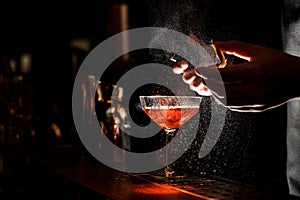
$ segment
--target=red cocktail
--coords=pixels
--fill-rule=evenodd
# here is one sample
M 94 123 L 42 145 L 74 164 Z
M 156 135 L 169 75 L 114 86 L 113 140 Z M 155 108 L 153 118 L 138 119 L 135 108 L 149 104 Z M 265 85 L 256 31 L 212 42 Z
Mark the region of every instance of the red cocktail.
M 140 101 L 143 109 L 146 114 L 156 123 L 165 130 L 166 134 L 166 138 L 174 136 L 174 132 L 184 124 L 190 119 L 198 113 L 202 97 L 196 96 L 160 96 L 140 96 Z M 165 170 L 165 177 L 173 177 L 174 170 L 168 165 Z M 167 139 L 165 143 L 168 143 Z

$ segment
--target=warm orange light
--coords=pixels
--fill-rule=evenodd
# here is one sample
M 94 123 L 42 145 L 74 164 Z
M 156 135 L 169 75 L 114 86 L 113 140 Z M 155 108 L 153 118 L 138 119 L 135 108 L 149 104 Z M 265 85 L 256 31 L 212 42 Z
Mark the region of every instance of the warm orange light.
M 219 51 L 214 44 L 211 44 L 211 45 L 220 61 L 222 61 L 218 64 L 218 68 L 224 68 L 227 64 L 227 60 L 224 54 L 224 53 L 229 55 L 233 55 L 237 57 L 248 61 L 248 62 L 252 61 L 252 58 L 248 56 L 242 55 L 236 52 L 228 51 L 222 52 L 224 51 Z
M 144 185 L 141 187 L 138 186 L 138 184 L 134 190 L 134 191 L 138 193 L 152 195 L 167 195 L 170 197 L 174 196 L 180 198 L 176 195 L 180 194 L 185 193 L 189 195 L 197 197 L 203 200 L 211 200 L 211 198 L 206 197 L 202 195 L 197 194 L 190 192 L 189 191 L 174 187 L 168 185 L 158 184 L 157 185 L 152 183 L 146 186 Z M 190 186 L 191 188 L 192 190 L 192 186 Z M 186 187 L 188 187 L 187 185 Z M 158 186 L 160 187 L 157 187 Z
M 235 52 L 231 52 L 227 51 L 224 53 L 231 55 L 233 55 L 242 59 L 249 61 L 249 62 L 252 61 L 252 58 L 248 56 L 244 56 Z
M 57 124 L 53 123 L 52 125 L 51 123 L 51 127 L 54 132 L 54 133 L 57 138 L 61 138 L 62 136 L 62 135 L 61 131 Z
M 218 50 L 214 44 L 211 44 L 211 45 L 217 56 L 221 62 L 218 64 L 218 68 L 224 68 L 227 64 L 227 60 L 224 55 L 224 53 Z
M 136 192 L 145 194 L 160 195 L 166 195 L 179 194 L 180 192 L 171 188 L 170 186 L 164 186 L 167 188 L 163 189 L 162 188 L 155 186 L 157 185 L 150 185 L 146 187 L 143 184 L 143 187 L 138 187 L 138 184 L 134 190 Z

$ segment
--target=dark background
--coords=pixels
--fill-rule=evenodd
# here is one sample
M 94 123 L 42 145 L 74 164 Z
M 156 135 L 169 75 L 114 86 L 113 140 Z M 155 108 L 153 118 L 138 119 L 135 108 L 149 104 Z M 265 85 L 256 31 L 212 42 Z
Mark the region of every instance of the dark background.
M 32 117 L 27 124 L 21 119 L 16 119 L 9 114 L 11 104 L 19 100 L 14 98 L 6 98 L 7 90 L 3 90 L 0 97 L 2 102 L 1 123 L 4 128 L 1 134 L 6 135 L 1 142 L 4 166 L 2 170 L 0 187 L 2 191 L 15 191 L 22 190 L 22 186 L 11 184 L 22 177 L 23 171 L 13 167 L 16 163 L 24 161 L 23 154 L 15 153 L 20 148 L 32 143 L 42 146 L 52 144 L 73 144 L 80 145 L 73 123 L 71 108 L 71 98 L 73 82 L 77 71 L 88 52 L 70 46 L 70 42 L 75 39 L 84 38 L 91 41 L 91 49 L 107 38 L 118 32 L 111 9 L 112 5 L 125 2 L 129 5 L 129 28 L 148 26 L 158 26 L 172 28 L 187 34 L 194 33 L 206 43 L 212 39 L 217 40 L 237 39 L 282 50 L 280 21 L 281 1 L 275 1 L 216 1 L 173 1 L 167 0 L 153 1 L 106 1 L 102 0 L 67 2 L 57 1 L 0 1 L 0 45 L 1 61 L 0 72 L 1 76 L 10 78 L 14 76 L 21 75 L 24 79 L 21 84 L 30 90 L 29 97 L 23 101 L 29 107 L 24 112 Z M 223 177 L 252 184 L 260 184 L 278 192 L 286 192 L 285 167 L 285 153 L 286 105 L 264 113 L 245 114 L 228 111 L 226 123 L 220 141 L 210 155 L 204 159 L 200 160 L 196 157 L 199 146 L 205 134 L 206 126 L 200 127 L 197 140 L 175 166 L 199 174 L 206 174 Z M 19 69 L 15 73 L 9 69 L 9 61 L 12 57 L 18 60 L 23 53 L 30 53 L 32 57 L 32 71 L 27 74 L 22 74 Z M 22 140 L 15 140 L 15 130 L 7 130 L 10 125 L 30 131 L 34 129 L 35 135 L 33 140 L 30 133 L 24 133 Z M 209 120 L 209 99 L 202 104 L 207 111 L 201 122 L 206 125 Z M 62 137 L 56 138 L 51 127 L 53 123 L 61 127 Z M 75 55 L 78 60 L 75 67 L 71 57 Z M 112 77 L 120 74 L 113 70 Z M 10 87 L 3 87 L 13 92 Z

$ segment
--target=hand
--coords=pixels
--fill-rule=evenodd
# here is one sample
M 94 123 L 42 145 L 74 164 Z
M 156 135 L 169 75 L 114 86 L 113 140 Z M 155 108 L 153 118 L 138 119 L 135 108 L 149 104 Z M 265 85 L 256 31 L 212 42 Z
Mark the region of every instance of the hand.
M 220 103 L 232 110 L 251 112 L 264 111 L 281 105 L 292 99 L 300 97 L 300 58 L 273 49 L 237 41 L 229 41 L 225 42 L 217 41 L 212 43 L 219 52 L 226 54 L 231 54 L 245 59 L 245 63 L 232 65 L 228 65 L 222 69 L 217 66 L 205 67 L 198 66 L 197 69 L 187 70 L 186 63 L 182 62 L 172 68 L 176 74 L 181 70 L 184 81 L 190 85 L 192 89 L 202 95 L 211 93 Z M 225 94 L 220 94 L 220 90 L 217 89 L 223 86 L 225 86 L 226 98 L 222 98 Z M 214 79 L 215 75 L 218 70 L 223 80 L 221 81 Z

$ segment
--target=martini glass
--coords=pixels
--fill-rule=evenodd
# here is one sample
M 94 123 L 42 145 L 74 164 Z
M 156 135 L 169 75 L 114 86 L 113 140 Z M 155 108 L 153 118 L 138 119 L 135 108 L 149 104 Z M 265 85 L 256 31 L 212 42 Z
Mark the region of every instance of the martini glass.
M 165 96 L 155 95 L 153 96 L 139 96 L 142 107 L 144 112 L 157 124 L 162 128 L 163 128 L 166 135 L 166 144 L 171 141 L 174 136 L 176 131 L 184 124 L 194 116 L 198 112 L 202 98 L 203 97 L 197 96 Z M 173 178 L 176 176 L 173 169 L 169 164 L 164 170 L 164 174 L 166 178 Z M 172 149 L 167 148 L 166 157 L 166 162 L 168 165 L 168 155 L 169 155 L 168 151 Z

